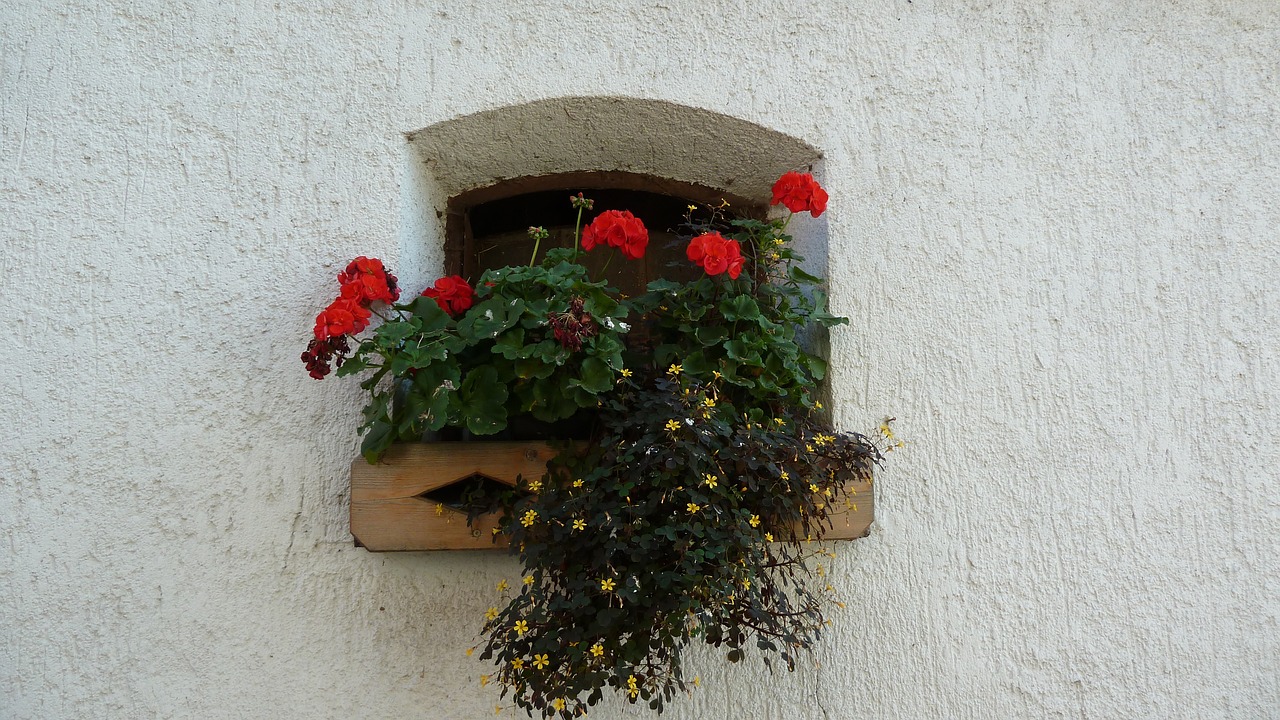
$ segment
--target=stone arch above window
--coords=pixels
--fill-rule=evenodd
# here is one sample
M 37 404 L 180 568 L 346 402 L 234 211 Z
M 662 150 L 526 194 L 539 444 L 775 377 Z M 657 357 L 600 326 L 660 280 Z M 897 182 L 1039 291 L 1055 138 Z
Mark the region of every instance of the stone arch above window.
M 441 195 L 446 198 L 513 179 L 580 172 L 620 172 L 707 187 L 757 203 L 767 202 L 773 182 L 785 171 L 810 166 L 821 158 L 821 152 L 804 141 L 745 120 L 706 110 L 663 101 L 620 97 L 559 97 L 484 111 L 435 124 L 407 134 L 412 147 Z

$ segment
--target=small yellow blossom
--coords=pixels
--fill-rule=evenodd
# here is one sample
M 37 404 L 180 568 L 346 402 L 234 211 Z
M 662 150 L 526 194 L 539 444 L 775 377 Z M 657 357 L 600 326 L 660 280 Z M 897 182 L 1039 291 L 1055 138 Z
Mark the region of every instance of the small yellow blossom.
M 485 614 L 485 620 L 490 621 L 495 620 L 498 615 L 498 611 L 496 607 L 490 607 Z
M 542 481 L 538 479 L 528 481 L 529 490 L 533 492 L 537 492 L 541 489 Z
M 722 379 L 723 375 L 718 371 L 717 370 L 713 370 L 713 375 L 716 380 Z
M 576 519 L 578 520 L 574 520 L 572 524 L 573 530 L 581 530 L 585 529 L 586 525 L 585 521 L 581 519 Z
M 776 424 L 780 426 L 785 424 L 785 420 L 782 418 L 774 418 L 775 424 Z
M 509 586 L 507 581 L 504 579 L 497 584 L 496 588 L 498 592 L 502 592 L 508 589 Z
M 811 492 L 817 493 L 820 489 L 816 484 L 812 483 L 810 483 L 809 487 Z
M 812 444 L 807 444 L 805 445 L 806 451 L 811 453 L 814 452 L 814 448 Z
M 582 479 L 577 479 L 572 483 L 573 487 L 578 488 L 582 487 L 584 484 L 584 480 Z
M 822 410 L 824 406 L 823 405 L 820 401 L 815 401 L 814 405 L 815 409 Z
M 687 209 L 691 212 L 695 211 L 697 210 L 697 206 L 692 204 L 688 204 L 690 205 L 687 205 Z
M 527 621 L 523 620 L 519 620 L 514 623 L 513 628 L 516 632 L 518 636 L 522 636 L 526 632 L 528 631 L 528 625 Z
M 785 241 L 781 238 L 775 238 L 774 240 L 774 244 L 778 246 L 781 246 L 785 244 Z
M 524 585 L 528 586 L 533 584 L 534 580 L 533 576 L 524 576 L 522 580 Z
M 696 687 L 700 687 L 701 683 L 700 677 L 699 675 L 695 675 L 694 680 L 693 678 L 692 684 Z
M 683 369 L 681 365 L 677 364 L 671 364 L 667 372 L 672 375 L 679 375 Z
M 744 589 L 749 589 L 751 586 L 751 582 L 749 579 L 745 579 L 742 581 L 742 585 Z
M 758 515 L 751 515 L 749 519 L 749 523 L 753 528 L 759 526 L 761 521 Z
M 552 705 L 556 711 L 560 711 L 564 710 L 565 706 L 565 700 L 562 698 L 558 698 L 553 701 Z
M 502 707 L 499 705 L 495 705 L 494 710 L 495 708 L 495 715 L 500 715 L 502 711 Z
M 878 428 L 881 435 L 887 439 L 893 440 L 894 434 L 890 424 L 893 420 L 891 418 L 887 418 L 881 422 Z
M 600 643 L 596 643 L 591 646 L 590 650 L 591 654 L 595 657 L 600 657 L 604 655 L 604 651 L 603 647 Z
M 780 254 L 776 252 L 770 252 L 767 256 L 770 261 L 777 262 L 780 258 Z
M 490 679 L 490 675 L 485 674 L 480 676 L 480 683 L 481 687 L 485 686 L 489 683 Z
M 600 582 L 601 588 L 603 591 L 610 592 L 614 590 L 616 586 L 616 582 L 610 578 L 603 578 Z
M 524 660 L 521 658 L 514 658 L 511 662 L 512 668 L 516 670 L 521 670 L 524 664 Z
M 679 431 L 680 427 L 680 423 L 674 419 L 669 419 L 665 424 L 665 429 L 671 432 Z
M 766 542 L 773 542 L 774 540 L 772 533 L 766 532 L 764 536 Z
M 687 511 L 692 514 L 696 513 L 700 510 L 700 506 L 695 503 L 687 503 Z
M 532 526 L 535 522 L 538 516 L 537 512 L 533 510 L 529 510 L 525 512 L 520 524 L 526 527 Z
M 715 401 L 712 397 L 707 397 L 703 399 L 703 403 L 706 407 L 711 408 L 715 407 Z
M 630 675 L 627 681 L 627 686 L 634 689 L 637 685 L 637 680 L 634 675 Z
M 713 489 L 717 486 L 718 482 L 718 476 L 710 474 L 704 474 L 704 484 L 709 488 Z
M 437 503 L 435 507 L 435 514 L 438 516 L 443 515 L 444 507 L 442 503 Z
M 632 377 L 633 373 L 630 369 L 624 368 L 620 370 L 620 375 L 625 378 L 629 378 Z
M 467 657 L 471 657 L 475 651 L 475 647 L 471 647 L 471 648 L 466 649 L 465 654 Z
M 784 481 L 789 481 L 790 477 L 788 472 L 784 470 L 780 474 L 780 479 Z
M 541 670 L 545 668 L 549 663 L 547 654 L 535 654 L 532 665 L 537 669 Z
M 826 497 L 830 498 L 833 494 L 831 488 L 827 487 L 829 488 L 824 488 L 823 493 Z

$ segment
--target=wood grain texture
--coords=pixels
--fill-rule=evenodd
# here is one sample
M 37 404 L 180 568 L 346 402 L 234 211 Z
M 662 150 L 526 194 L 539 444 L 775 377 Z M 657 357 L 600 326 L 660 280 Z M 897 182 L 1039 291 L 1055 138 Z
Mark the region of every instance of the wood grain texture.
M 514 487 L 518 477 L 540 477 L 556 451 L 541 442 L 462 442 L 394 445 L 375 466 L 360 459 L 351 464 L 351 532 L 357 544 L 372 552 L 506 548 L 506 536 L 495 532 L 498 518 L 493 514 L 481 516 L 469 525 L 465 514 L 425 498 L 420 495 L 479 474 Z M 841 503 L 842 507 L 831 516 L 832 528 L 824 535 L 825 540 L 854 539 L 867 536 L 874 517 L 871 483 L 854 483 Z

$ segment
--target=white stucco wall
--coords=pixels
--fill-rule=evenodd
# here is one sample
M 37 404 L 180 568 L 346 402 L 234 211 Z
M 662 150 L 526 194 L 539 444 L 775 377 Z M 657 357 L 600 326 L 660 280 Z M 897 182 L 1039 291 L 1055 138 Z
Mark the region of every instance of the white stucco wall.
M 492 715 L 497 693 L 476 683 L 486 665 L 463 654 L 511 561 L 483 553 L 373 555 L 352 547 L 346 524 L 347 465 L 357 453 L 355 383 L 309 380 L 297 359 L 337 268 L 355 254 L 379 255 L 420 283 L 438 267 L 440 249 L 411 246 L 437 222 L 402 133 L 470 113 L 549 97 L 609 95 L 663 100 L 736 116 L 823 149 L 835 309 L 855 319 L 832 340 L 838 419 L 855 430 L 892 413 L 911 445 L 878 480 L 879 523 L 871 538 L 840 546 L 835 576 L 852 601 L 816 657 L 821 665 L 761 681 L 756 666 L 728 669 L 706 653 L 691 659 L 707 687 L 670 711 L 670 718 L 1280 718 L 1280 445 L 1280 242 L 1280 5 L 1268 0 L 1092 2 L 796 2 L 768 7 L 746 2 L 163 2 L 17 0 L 0 6 L 0 234 L 3 255 L 0 492 L 0 718 L 472 718 Z M 593 716 L 643 716 L 611 705 Z

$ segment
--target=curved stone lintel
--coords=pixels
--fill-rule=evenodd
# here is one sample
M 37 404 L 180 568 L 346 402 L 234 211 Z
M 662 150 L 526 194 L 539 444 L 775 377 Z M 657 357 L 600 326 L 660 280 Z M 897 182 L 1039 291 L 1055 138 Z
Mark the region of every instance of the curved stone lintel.
M 446 197 L 513 178 L 583 171 L 621 171 L 655 176 L 719 189 L 760 203 L 768 200 L 773 182 L 786 170 L 807 168 L 822 157 L 819 150 L 801 140 L 744 120 L 707 110 L 657 100 L 607 97 L 559 97 L 484 111 L 446 121 L 407 134 L 408 139 Z

